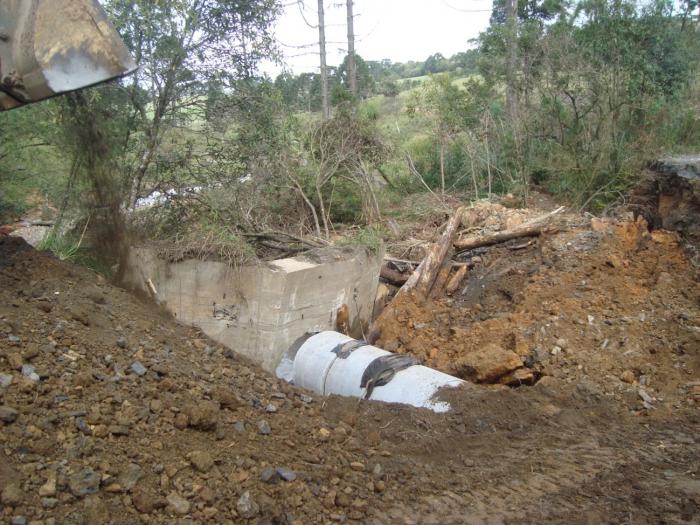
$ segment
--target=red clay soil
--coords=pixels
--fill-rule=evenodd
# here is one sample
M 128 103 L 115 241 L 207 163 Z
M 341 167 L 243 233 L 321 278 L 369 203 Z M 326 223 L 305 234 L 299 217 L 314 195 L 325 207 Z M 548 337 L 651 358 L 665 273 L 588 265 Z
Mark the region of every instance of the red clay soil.
M 543 378 L 533 387 L 474 386 L 444 393 L 454 410 L 444 415 L 406 407 L 339 398 L 319 399 L 274 378 L 85 269 L 66 265 L 9 237 L 0 238 L 0 519 L 4 523 L 62 524 L 339 523 L 398 524 L 527 523 L 697 523 L 700 518 L 698 338 L 698 287 L 671 237 L 663 235 L 628 243 L 617 233 L 574 232 L 542 249 L 542 268 L 495 295 L 488 293 L 470 305 L 457 300 L 407 312 L 403 328 L 425 343 L 414 348 L 432 363 L 459 373 L 459 354 L 487 341 L 528 357 L 538 347 L 543 354 L 536 365 Z M 559 338 L 567 341 L 553 357 L 551 350 Z
M 698 302 L 700 287 L 674 233 L 657 231 L 650 234 L 643 220 L 614 223 L 594 220 L 594 229 L 581 227 L 543 239 L 527 250 L 511 251 L 504 247 L 492 249 L 481 255 L 462 291 L 451 298 L 423 304 L 411 298 L 401 299 L 394 317 L 383 320 L 378 345 L 386 349 L 414 354 L 427 365 L 476 382 L 498 382 L 516 385 L 542 377 L 557 378 L 569 382 L 586 379 L 612 392 L 621 387 L 620 383 L 647 387 L 664 396 L 688 382 L 700 366 L 700 311 Z

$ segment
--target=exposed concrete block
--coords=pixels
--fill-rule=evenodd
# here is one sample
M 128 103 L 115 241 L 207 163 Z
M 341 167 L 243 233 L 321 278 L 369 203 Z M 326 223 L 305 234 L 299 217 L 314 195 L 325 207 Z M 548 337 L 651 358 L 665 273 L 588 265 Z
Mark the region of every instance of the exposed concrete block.
M 126 284 L 152 295 L 155 288 L 155 299 L 181 321 L 201 328 L 206 334 L 269 371 L 274 372 L 284 353 L 300 338 L 309 333 L 335 329 L 336 316 L 339 308 L 346 303 L 350 314 L 351 335 L 361 338 L 371 317 L 383 254 L 371 254 L 363 248 L 334 248 L 319 250 L 304 256 L 278 260 L 270 263 L 233 268 L 222 262 L 191 260 L 172 263 L 159 259 L 152 249 L 135 247 L 130 255 Z

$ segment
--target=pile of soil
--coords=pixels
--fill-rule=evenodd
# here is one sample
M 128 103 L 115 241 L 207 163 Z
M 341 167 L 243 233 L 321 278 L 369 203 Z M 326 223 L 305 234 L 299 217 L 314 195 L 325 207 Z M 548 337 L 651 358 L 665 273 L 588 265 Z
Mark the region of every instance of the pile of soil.
M 477 256 L 463 289 L 452 297 L 424 304 L 407 295 L 399 300 L 393 316 L 381 318 L 379 347 L 416 356 L 427 365 L 472 381 L 516 386 L 533 383 L 542 377 L 555 377 L 569 382 L 587 379 L 612 395 L 626 384 L 650 388 L 664 396 L 679 389 L 700 367 L 700 287 L 675 233 L 660 231 L 649 232 L 645 220 L 603 221 L 595 218 L 590 224 L 545 237 L 525 249 L 513 251 L 506 245 L 490 248 Z
M 312 523 L 427 524 L 530 522 L 595 523 L 696 521 L 700 518 L 698 336 L 698 287 L 686 277 L 687 269 L 671 238 L 641 240 L 641 249 L 606 253 L 606 246 L 626 246 L 615 232 L 609 234 L 573 236 L 561 248 L 542 255 L 550 266 L 513 294 L 517 306 L 500 320 L 477 319 L 500 306 L 437 305 L 427 324 L 443 316 L 445 334 L 435 325 L 432 337 L 457 340 L 453 328 L 465 339 L 484 337 L 516 352 L 520 340 L 549 352 L 552 341 L 567 339 L 558 354 L 541 362 L 548 379 L 521 389 L 476 385 L 442 394 L 454 408 L 446 416 L 408 407 L 337 398 L 319 399 L 275 379 L 249 363 L 85 269 L 67 265 L 32 249 L 20 239 L 0 236 L 0 519 L 7 523 L 55 524 L 214 523 Z M 420 337 L 419 317 L 401 325 Z M 628 382 L 620 381 L 618 375 L 629 368 L 636 376 Z M 512 348 L 508 333 L 517 333 Z

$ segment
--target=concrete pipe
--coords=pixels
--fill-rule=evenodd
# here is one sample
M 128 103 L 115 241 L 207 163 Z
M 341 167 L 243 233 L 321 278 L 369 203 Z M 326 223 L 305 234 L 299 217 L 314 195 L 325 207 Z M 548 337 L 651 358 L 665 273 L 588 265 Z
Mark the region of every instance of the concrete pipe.
M 293 383 L 321 395 L 337 395 L 362 398 L 366 396 L 367 389 L 362 386 L 362 381 L 369 366 L 379 358 L 396 355 L 376 347 L 359 342 L 337 332 L 325 331 L 310 337 L 298 350 L 294 358 L 293 369 Z M 391 380 L 386 384 L 374 387 L 368 398 L 372 400 L 405 404 L 430 409 L 436 412 L 447 412 L 450 407 L 448 403 L 433 400 L 440 388 L 455 387 L 465 384 L 462 380 L 421 365 L 414 365 L 397 371 Z

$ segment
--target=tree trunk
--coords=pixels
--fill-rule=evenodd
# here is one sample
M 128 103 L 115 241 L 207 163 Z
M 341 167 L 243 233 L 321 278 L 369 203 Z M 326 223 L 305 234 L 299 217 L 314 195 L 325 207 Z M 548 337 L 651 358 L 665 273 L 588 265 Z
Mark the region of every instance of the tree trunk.
M 454 239 L 460 226 L 463 208 L 459 208 L 451 217 L 439 241 L 432 246 L 419 266 L 402 288 L 399 290 L 399 294 L 404 294 L 411 290 L 415 289 L 417 294 L 423 298 L 427 298 L 432 288 L 438 273 L 449 253 L 451 253 Z
M 463 239 L 455 242 L 454 245 L 458 252 L 462 252 L 482 247 L 490 246 L 508 241 L 512 239 L 527 237 L 535 237 L 541 235 L 543 232 L 549 230 L 544 226 L 529 227 L 503 231 L 495 234 L 480 237 Z
M 443 138 L 441 138 L 440 149 L 440 166 L 441 188 L 441 193 L 444 194 L 445 192 L 445 142 Z
M 355 53 L 354 17 L 353 10 L 353 0 L 347 0 L 347 20 L 348 42 L 348 72 L 347 70 L 350 90 L 353 96 L 358 96 L 357 67 Z
M 381 327 L 383 320 L 395 315 L 396 302 L 399 297 L 414 291 L 418 300 L 424 300 L 428 298 L 434 288 L 442 269 L 451 269 L 451 263 L 445 264 L 451 258 L 453 242 L 461 223 L 463 208 L 459 208 L 451 217 L 439 241 L 432 246 L 423 260 L 406 282 L 399 290 L 394 299 L 382 312 L 372 325 L 367 336 L 367 341 L 373 345 L 381 336 Z M 449 275 L 445 272 L 442 276 Z
M 410 276 L 410 274 L 405 274 L 391 268 L 387 265 L 383 265 L 380 272 L 380 277 L 385 280 L 394 285 L 400 286 L 406 283 Z
M 518 121 L 517 95 L 516 88 L 517 56 L 517 0 L 505 0 L 506 14 L 506 44 L 507 52 L 506 75 L 506 104 L 509 117 L 511 121 L 511 125 L 516 126 Z
M 323 0 L 318 0 L 319 37 L 320 64 L 321 84 L 321 99 L 323 120 L 327 120 L 330 119 L 330 111 L 328 87 L 328 75 L 326 61 L 326 49 L 325 26 L 324 4 Z
M 321 188 L 317 183 L 316 188 L 316 193 L 319 200 L 320 214 L 321 212 L 325 236 L 325 240 L 330 238 L 330 232 L 328 222 L 328 218 L 326 214 L 325 204 L 323 198 Z

